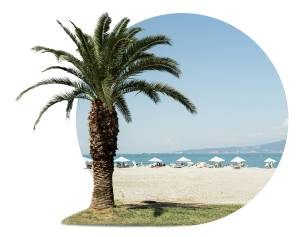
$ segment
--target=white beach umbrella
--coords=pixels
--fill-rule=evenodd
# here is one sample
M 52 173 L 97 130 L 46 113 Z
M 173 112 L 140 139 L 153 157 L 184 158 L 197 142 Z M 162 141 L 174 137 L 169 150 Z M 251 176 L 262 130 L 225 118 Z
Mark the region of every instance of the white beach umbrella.
M 270 158 L 269 158 L 264 161 L 266 162 L 270 162 L 272 164 L 271 168 L 272 166 L 273 168 L 273 162 L 275 162 L 277 161 Z
M 216 162 L 220 162 L 225 161 L 225 160 L 219 157 L 215 156 L 215 157 L 209 160 L 209 161 Z
M 120 157 L 114 161 L 116 162 L 116 161 L 120 162 L 131 161 L 127 159 L 121 156 L 122 157 Z
M 176 161 L 185 162 L 190 162 L 191 160 L 184 157 L 181 158 Z
M 186 161 L 191 161 L 191 160 L 184 157 L 181 158 L 176 161 L 188 162 Z
M 124 162 L 131 161 L 123 157 L 119 157 L 119 158 L 114 161 L 117 162 Z
M 152 166 L 156 166 L 158 162 L 159 162 L 163 161 L 159 159 L 155 157 L 151 159 L 148 161 L 154 162 L 156 162 L 152 164 L 148 167 Z
M 240 163 L 245 161 L 245 160 L 239 157 L 237 157 L 235 158 L 229 162 L 233 162 Z
M 159 162 L 163 161 L 159 159 L 154 157 L 155 158 L 153 158 L 148 161 L 155 162 Z
M 270 158 L 269 158 L 264 161 L 265 162 L 277 162 L 277 161 Z

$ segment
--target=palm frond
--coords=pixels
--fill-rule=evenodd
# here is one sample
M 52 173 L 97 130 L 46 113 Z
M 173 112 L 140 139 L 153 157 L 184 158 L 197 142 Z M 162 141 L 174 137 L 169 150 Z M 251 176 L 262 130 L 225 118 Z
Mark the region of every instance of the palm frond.
M 74 51 L 78 52 L 83 61 L 84 65 L 85 76 L 91 83 L 96 90 L 99 97 L 103 97 L 103 92 L 102 92 L 100 87 L 99 86 L 99 82 L 100 78 L 96 75 L 101 75 L 99 61 L 97 55 L 96 49 L 93 47 L 95 46 L 94 41 L 92 36 L 82 31 L 75 23 L 70 20 L 69 21 L 72 25 L 75 31 L 75 34 L 65 25 L 61 22 L 57 20 L 56 19 L 57 22 L 63 29 L 76 45 L 77 47 Z M 83 71 L 81 67 L 79 71 Z M 74 65 L 78 68 L 78 67 L 75 63 Z
M 130 43 L 132 40 L 125 37 L 124 36 L 123 34 L 119 34 L 118 36 L 114 37 L 107 42 L 103 47 L 101 55 L 101 57 L 98 57 L 99 62 L 101 70 L 101 76 L 97 77 L 99 78 L 98 85 L 101 85 L 101 94 L 104 99 L 107 103 L 108 106 L 111 111 L 112 107 L 112 101 L 111 92 L 112 86 L 115 82 L 115 68 L 117 65 L 118 58 Z
M 94 87 L 86 77 L 78 70 L 74 68 L 70 68 L 59 66 L 53 66 L 49 67 L 42 71 L 43 72 L 53 69 L 59 69 L 67 72 L 75 76 L 80 79 L 86 83 L 93 89 L 94 89 Z
M 125 18 L 121 19 L 122 20 L 118 23 L 116 25 L 110 35 L 110 37 L 115 37 L 119 35 L 119 33 L 125 33 L 126 29 L 127 31 L 127 26 L 130 21 L 126 16 Z
M 56 58 L 58 62 L 66 61 L 72 64 L 77 68 L 87 77 L 85 69 L 85 65 L 84 62 L 78 59 L 74 56 L 66 51 L 58 50 L 53 49 L 41 46 L 36 46 L 31 49 L 32 50 L 36 52 L 42 51 L 40 52 L 42 53 L 46 53 L 48 52 L 53 54 Z
M 80 94 L 78 96 L 78 91 L 76 90 L 72 90 L 72 91 L 64 93 L 60 93 L 53 96 L 53 97 L 42 109 L 39 114 L 39 116 L 34 125 L 34 131 L 37 124 L 40 120 L 43 114 L 53 105 L 63 101 L 69 101 L 67 102 L 74 100 L 75 98 L 86 99 L 92 101 L 87 95 L 83 94 L 84 95 Z M 70 109 L 71 111 L 70 105 L 68 105 L 69 109 L 67 107 L 67 114 L 70 114 Z
M 113 41 L 110 47 L 110 53 L 108 59 L 107 65 L 108 65 L 107 69 L 113 68 L 120 65 L 116 62 L 118 62 L 120 57 L 125 50 L 132 41 L 132 40 L 127 38 L 121 37 L 116 37 L 116 40 Z
M 115 86 L 114 90 L 115 89 L 128 78 L 131 77 L 135 76 L 146 71 L 156 71 L 167 72 L 178 78 L 179 78 L 182 73 L 178 66 L 178 65 L 177 61 L 171 58 L 162 58 L 154 56 L 147 55 L 146 57 L 142 57 L 134 63 L 133 63 L 124 70 L 123 71 L 116 80 Z
M 144 30 L 145 29 L 143 29 L 139 27 L 133 27 L 129 28 L 126 32 L 127 38 L 129 38 L 133 39 L 136 34 Z
M 141 92 L 145 94 L 149 91 L 154 91 L 170 97 L 182 104 L 189 112 L 193 114 L 197 114 L 197 109 L 195 105 L 191 102 L 191 100 L 186 97 L 180 92 L 171 86 L 167 84 L 165 84 L 161 82 L 148 82 L 144 80 L 137 80 L 139 81 L 132 82 L 132 85 L 130 82 L 122 88 L 122 86 L 120 86 L 120 90 L 117 90 L 115 94 L 115 98 L 117 98 L 121 95 L 127 94 L 128 93 L 138 91 L 136 92 Z
M 44 80 L 43 80 L 28 88 L 22 92 L 20 94 L 16 99 L 16 101 L 20 100 L 23 95 L 29 91 L 39 86 L 46 85 L 54 84 L 65 85 L 72 87 L 81 91 L 84 93 L 88 94 L 89 96 L 95 100 L 97 98 L 93 90 L 85 83 L 80 82 L 78 81 L 74 81 L 70 79 L 67 77 L 64 77 L 60 78 L 52 78 Z
M 109 17 L 108 13 L 105 13 L 101 15 L 95 28 L 94 34 L 96 50 L 99 54 L 102 47 L 106 41 L 109 35 L 108 30 L 109 32 L 111 22 L 111 18 Z
M 122 32 L 123 37 L 127 39 L 122 46 L 121 50 L 118 51 L 117 55 L 116 59 L 117 58 L 115 65 L 115 67 L 118 67 L 121 68 L 117 71 L 121 71 L 123 70 L 119 70 L 122 68 L 122 63 L 130 61 L 129 60 L 128 54 L 127 52 L 131 45 L 138 39 L 134 36 L 139 32 L 145 29 L 143 29 L 139 27 L 132 27 L 123 31 Z M 137 54 L 141 54 L 144 52 L 141 52 Z
M 87 68 L 90 73 L 89 76 L 90 74 L 89 80 L 95 85 L 100 98 L 106 98 L 105 93 L 103 89 L 104 89 L 101 85 L 101 81 L 103 80 L 103 76 L 99 76 L 99 75 L 103 75 L 103 65 L 97 56 L 97 53 L 95 49 L 95 43 L 93 42 L 93 38 L 92 36 L 82 32 L 82 31 L 75 23 L 70 20 L 69 21 L 73 26 L 75 30 L 76 35 L 79 39 L 81 43 L 79 48 L 78 49 L 84 59 L 86 68 Z
M 131 114 L 129 110 L 125 99 L 123 95 L 120 96 L 114 100 L 114 104 L 118 111 L 122 114 L 125 119 L 126 122 L 128 123 L 132 122 L 131 115 Z
M 108 107 L 109 110 L 112 110 L 113 103 L 113 99 L 111 93 L 112 95 L 111 87 L 112 89 L 112 84 L 114 83 L 114 79 L 112 75 L 107 75 L 109 76 L 106 76 L 105 80 L 101 81 L 102 88 L 103 94 L 103 99 L 106 103 Z
M 80 47 L 80 42 L 77 40 L 76 36 L 72 33 L 71 33 L 69 29 L 62 25 L 62 23 L 57 20 L 58 23 L 64 30 L 69 36 L 71 38 L 78 48 Z
M 76 35 L 80 41 L 81 42 L 80 46 L 78 50 L 84 61 L 86 65 L 88 65 L 90 73 L 90 81 L 92 81 L 96 88 L 99 89 L 100 87 L 98 86 L 100 79 L 98 75 L 102 74 L 101 73 L 99 65 L 99 61 L 97 60 L 96 53 L 92 39 L 88 34 L 84 34 L 81 29 L 76 26 L 72 21 L 70 21 L 74 27 L 75 29 Z
M 83 91 L 76 89 L 70 92 L 73 96 L 73 98 L 68 100 L 68 102 L 66 110 L 66 119 L 68 120 L 70 118 L 70 114 L 73 107 L 73 103 L 75 98 L 80 99 L 85 99 L 91 101 L 92 101 L 92 98 L 91 98 L 84 93 L 81 92 Z
M 132 92 L 137 92 L 137 94 L 141 93 L 147 96 L 156 104 L 160 102 L 161 102 L 159 95 L 157 91 L 151 89 L 151 84 L 150 84 L 144 80 L 132 79 L 133 80 L 123 82 L 117 89 L 113 94 L 114 98 L 118 98 L 121 95 Z
M 123 69 L 125 68 L 136 60 L 135 56 L 137 56 L 142 52 L 144 52 L 150 49 L 155 46 L 160 45 L 172 45 L 172 39 L 164 35 L 158 35 L 154 36 L 148 36 L 138 40 L 135 40 L 128 48 L 126 52 L 123 56 Z

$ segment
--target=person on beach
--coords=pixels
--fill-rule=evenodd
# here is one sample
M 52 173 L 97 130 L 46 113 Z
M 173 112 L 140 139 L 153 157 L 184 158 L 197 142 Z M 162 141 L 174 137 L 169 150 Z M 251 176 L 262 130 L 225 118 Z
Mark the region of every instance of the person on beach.
M 89 165 L 88 162 L 88 160 L 86 163 L 87 167 L 85 168 L 92 168 L 92 165 Z

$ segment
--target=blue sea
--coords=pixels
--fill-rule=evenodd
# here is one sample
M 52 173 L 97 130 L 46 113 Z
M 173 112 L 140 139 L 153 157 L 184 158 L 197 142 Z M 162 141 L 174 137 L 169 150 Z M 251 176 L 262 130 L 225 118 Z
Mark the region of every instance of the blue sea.
M 149 162 L 149 160 L 155 157 L 162 160 L 162 164 L 170 165 L 170 163 L 176 163 L 176 161 L 182 157 L 184 157 L 191 160 L 191 162 L 196 163 L 199 161 L 202 162 L 210 163 L 209 160 L 216 156 L 217 156 L 225 160 L 222 165 L 232 164 L 229 162 L 237 156 L 246 160 L 244 164 L 248 165 L 248 167 L 255 167 L 264 168 L 265 164 L 267 164 L 263 161 L 269 158 L 273 159 L 277 161 L 273 165 L 274 168 L 277 168 L 280 162 L 283 153 L 247 153 L 241 154 L 243 153 L 235 154 L 177 154 L 163 153 L 161 154 L 117 154 L 114 159 L 116 159 L 122 156 L 123 157 L 130 160 L 129 165 L 133 165 L 132 161 L 134 160 L 138 165 L 150 164 L 154 162 Z M 87 158 L 91 158 L 91 155 L 82 155 Z

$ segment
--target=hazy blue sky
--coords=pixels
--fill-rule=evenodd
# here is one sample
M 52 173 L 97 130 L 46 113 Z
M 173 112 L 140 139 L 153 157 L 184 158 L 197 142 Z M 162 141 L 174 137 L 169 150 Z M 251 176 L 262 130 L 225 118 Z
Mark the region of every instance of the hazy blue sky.
M 141 37 L 148 35 L 165 34 L 173 39 L 173 46 L 157 46 L 150 51 L 160 56 L 176 58 L 184 75 L 178 79 L 166 73 L 154 72 L 141 74 L 138 78 L 168 83 L 180 91 L 193 101 L 198 109 L 198 115 L 192 115 L 180 104 L 170 98 L 161 96 L 162 103 L 156 105 L 149 99 L 143 95 L 127 94 L 126 99 L 132 114 L 132 123 L 127 124 L 120 114 L 119 119 L 118 153 L 169 152 L 191 149 L 237 146 L 257 145 L 286 139 L 288 119 L 287 104 L 283 87 L 280 79 L 271 61 L 259 46 L 250 38 L 242 32 L 229 24 L 213 18 L 194 14 L 169 14 L 148 19 L 135 25 L 146 29 L 136 36 Z M 89 154 L 88 131 L 88 123 L 87 119 L 90 108 L 89 101 L 80 101 L 77 110 L 76 121 L 78 138 L 82 154 Z

